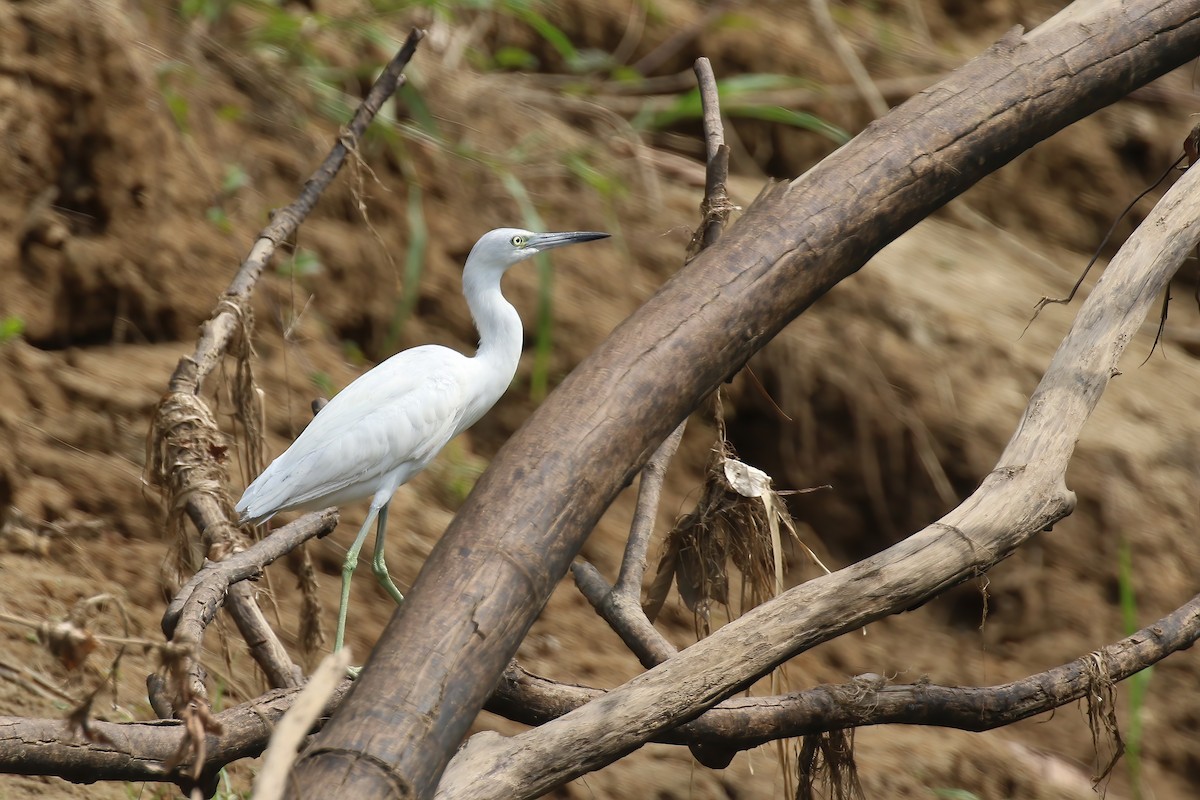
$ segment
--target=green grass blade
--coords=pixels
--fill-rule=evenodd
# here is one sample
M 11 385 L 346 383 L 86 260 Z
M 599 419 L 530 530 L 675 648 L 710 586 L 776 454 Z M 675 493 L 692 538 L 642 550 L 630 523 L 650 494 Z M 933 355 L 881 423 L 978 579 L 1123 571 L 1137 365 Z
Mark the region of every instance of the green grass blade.
M 1125 753 L 1129 768 L 1130 782 L 1133 799 L 1141 799 L 1141 744 L 1143 736 L 1143 713 L 1146 695 L 1153 668 L 1149 667 L 1128 678 L 1129 694 L 1129 724 L 1124 740 L 1126 748 Z M 1119 570 L 1118 591 L 1124 632 L 1127 637 L 1139 630 L 1139 626 L 1130 543 L 1125 537 L 1121 537 L 1118 550 Z
M 410 182 L 409 186 L 406 216 L 408 231 L 408 245 L 406 253 L 401 295 L 396 307 L 384 344 L 386 353 L 390 354 L 397 349 L 403 327 L 415 310 L 419 296 L 419 287 L 428 246 L 428 229 L 424 215 L 422 190 L 416 182 Z

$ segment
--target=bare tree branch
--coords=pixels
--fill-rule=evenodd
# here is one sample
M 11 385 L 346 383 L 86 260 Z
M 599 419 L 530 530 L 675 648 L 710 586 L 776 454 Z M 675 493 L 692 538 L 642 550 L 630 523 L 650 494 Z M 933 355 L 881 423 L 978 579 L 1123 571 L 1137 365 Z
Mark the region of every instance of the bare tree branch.
M 655 666 L 677 651 L 653 626 L 642 606 L 641 595 L 648 550 L 667 468 L 680 443 L 687 423 L 685 418 L 659 446 L 643 468 L 635 512 L 616 584 L 611 588 L 592 564 L 580 561 L 572 567 L 577 586 L 595 609 L 612 627 L 646 667 Z M 689 245 L 688 261 L 718 239 L 732 209 L 727 193 L 729 152 L 724 142 L 717 83 L 708 58 L 699 58 L 694 66 L 702 104 L 706 151 L 706 189 L 701 205 L 702 219 Z
M 640 598 L 650 542 L 658 509 L 667 468 L 681 441 L 686 424 L 685 419 L 661 444 L 643 469 L 633 521 L 614 591 L 625 598 L 630 599 L 640 607 Z
M 377 797 L 400 791 L 427 798 L 531 624 L 603 511 L 668 433 L 712 390 L 814 300 L 925 215 L 1038 141 L 1195 56 L 1200 47 L 1200 3 L 1195 0 L 1112 0 L 1076 4 L 1026 37 L 1014 33 L 940 83 L 895 109 L 800 179 L 769 191 L 711 248 L 682 270 L 577 369 L 501 450 L 425 563 L 402 609 L 393 616 L 354 691 L 293 770 L 293 783 L 311 795 Z M 580 724 L 569 716 L 546 726 L 566 735 L 556 749 L 591 754 L 577 769 L 587 770 L 612 757 L 602 734 L 578 739 L 627 725 L 636 706 L 628 695 L 652 687 L 666 703 L 632 725 L 651 734 L 716 702 L 729 691 L 728 680 L 697 686 L 697 662 L 728 667 L 720 658 L 721 645 L 745 655 L 734 640 L 783 612 L 788 635 L 761 648 L 748 668 L 759 675 L 784 656 L 889 612 L 891 592 L 915 605 L 1003 557 L 1025 537 L 1068 512 L 1072 498 L 1041 456 L 1013 448 L 985 483 L 994 504 L 1030 505 L 1002 531 L 992 522 L 975 531 L 937 527 L 909 539 L 894 550 L 799 590 L 805 606 L 794 618 L 787 598 L 759 608 L 605 698 L 615 712 L 606 724 Z M 833 589 L 869 596 L 869 602 L 848 616 Z M 544 792 L 542 778 L 559 768 L 550 757 L 545 766 L 521 791 Z M 905 583 L 915 565 L 923 576 L 915 587 Z M 1049 495 L 1034 495 L 1047 479 L 1055 482 Z M 926 560 L 936 550 L 949 560 Z M 1013 445 L 1031 445 L 1019 435 Z M 741 664 L 730 675 L 746 675 Z
M 415 29 L 378 79 L 323 163 L 308 180 L 296 201 L 277 212 L 258 237 L 209 320 L 203 325 L 194 353 L 181 359 L 157 408 L 148 438 L 148 473 L 167 495 L 168 526 L 183 538 L 182 514 L 188 515 L 200 536 L 200 549 L 211 561 L 218 562 L 248 547 L 247 537 L 231 522 L 232 502 L 228 495 L 227 442 L 202 394 L 203 381 L 237 343 L 238 375 L 235 393 L 243 396 L 237 410 L 244 424 L 255 415 L 249 406 L 258 401 L 250 372 L 251 291 L 277 247 L 295 234 L 385 101 L 394 93 L 423 33 Z M 198 626 L 184 625 L 177 643 L 187 645 L 191 653 L 168 663 L 169 681 L 153 677 L 148 682 L 155 713 L 169 711 L 184 720 L 187 735 L 167 763 L 192 762 L 195 780 L 206 758 L 207 735 L 219 730 L 207 699 L 204 670 L 200 660 L 204 622 Z M 303 674 L 263 615 L 249 583 L 241 581 L 212 597 L 216 603 L 224 602 L 251 654 L 273 687 L 297 687 L 303 682 Z
M 274 531 L 249 548 L 219 562 L 207 562 L 179 591 L 168 607 L 162 622 L 164 634 L 170 639 L 175 638 L 177 630 L 187 627 L 191 635 L 198 635 L 215 617 L 227 588 L 241 581 L 258 577 L 267 566 L 311 539 L 326 536 L 334 530 L 338 522 L 338 511 L 332 508 L 306 515 Z
M 1065 486 L 1065 472 L 1080 431 L 1117 369 L 1118 360 L 1157 296 L 1200 240 L 1200 173 L 1189 171 L 1172 187 L 1112 261 L 1056 353 L 995 469 L 971 496 L 941 520 L 875 556 L 833 574 L 807 582 L 754 609 L 655 668 L 572 713 L 506 741 L 473 738 L 457 755 L 439 790 L 439 796 L 455 798 L 535 797 L 555 786 L 614 760 L 671 727 L 691 718 L 749 684 L 786 659 L 883 616 L 917 606 L 949 587 L 982 573 L 1073 509 L 1075 497 Z
M 572 573 L 577 587 L 597 612 L 619 636 L 644 667 L 650 668 L 665 661 L 677 652 L 676 648 L 657 630 L 646 616 L 638 597 L 620 593 L 613 589 L 592 564 L 578 560 L 572 567 Z
M 168 768 L 185 739 L 185 725 L 178 720 L 126 723 L 91 721 L 92 732 L 107 741 L 88 741 L 71 737 L 61 719 L 36 719 L 0 717 L 0 772 L 9 774 L 52 775 L 82 784 L 102 780 L 135 781 L 151 780 L 176 783 L 187 792 L 193 785 L 215 787 L 216 775 L 222 767 L 240 759 L 258 756 L 264 749 L 274 728 L 298 696 L 300 689 L 279 689 L 213 716 L 222 733 L 206 736 L 205 759 L 196 771 L 200 777 L 192 778 L 194 764 L 178 764 Z M 351 681 L 343 680 L 329 699 L 323 714 L 327 715 L 351 688 Z
M 1062 666 L 1006 684 L 983 688 L 929 685 L 887 685 L 877 676 L 860 676 L 846 685 L 824 686 L 777 697 L 727 699 L 698 718 L 654 738 L 666 744 L 713 745 L 742 750 L 782 737 L 805 735 L 846 727 L 882 724 L 920 724 L 980 731 L 1011 724 L 1082 698 L 1092 687 L 1093 666 L 1111 682 L 1118 682 L 1200 639 L 1200 594 L 1175 612 L 1122 640 Z M 100 780 L 169 781 L 186 788 L 193 784 L 182 767 L 167 771 L 162 765 L 177 750 L 184 726 L 177 721 L 118 723 L 92 721 L 94 731 L 108 740 L 106 744 L 70 740 L 61 720 L 0 717 L 0 774 L 54 775 L 85 784 Z M 301 692 L 297 689 L 275 691 L 216 715 L 223 733 L 210 737 L 201 775 L 211 778 L 232 761 L 261 754 L 273 730 Z M 604 694 L 601 690 L 558 683 L 529 673 L 514 664 L 509 667 L 488 704 L 489 710 L 525 724 L 539 725 L 563 715 Z M 344 680 L 337 685 L 320 715 L 327 715 L 352 687 L 352 681 Z
M 1200 594 L 1171 614 L 1117 642 L 1061 666 L 1005 684 L 987 687 L 944 686 L 932 684 L 890 685 L 879 675 L 863 675 L 846 684 L 821 686 L 780 696 L 728 698 L 696 719 L 661 733 L 652 741 L 669 744 L 710 745 L 742 751 L 780 738 L 802 736 L 844 728 L 886 724 L 915 724 L 978 731 L 990 730 L 1041 714 L 1085 697 L 1091 688 L 1095 666 L 1107 681 L 1120 682 L 1177 651 L 1191 647 L 1200 637 Z M 524 724 L 542 725 L 606 694 L 602 690 L 559 683 L 535 676 L 512 664 L 487 705 L 488 710 Z

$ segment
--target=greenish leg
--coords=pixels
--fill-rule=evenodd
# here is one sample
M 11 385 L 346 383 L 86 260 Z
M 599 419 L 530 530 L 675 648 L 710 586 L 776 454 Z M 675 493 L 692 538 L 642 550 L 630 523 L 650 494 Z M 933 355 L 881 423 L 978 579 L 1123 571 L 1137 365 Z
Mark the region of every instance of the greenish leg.
M 334 651 L 339 651 L 343 647 L 347 615 L 351 581 L 352 576 L 357 564 L 358 557 L 372 523 L 379 511 L 372 507 L 364 523 L 347 553 L 342 568 L 342 584 Z
M 398 606 L 404 602 L 403 596 L 392 581 L 385 562 L 386 525 L 389 503 L 382 507 L 379 513 L 372 568 L 377 580 L 393 599 Z

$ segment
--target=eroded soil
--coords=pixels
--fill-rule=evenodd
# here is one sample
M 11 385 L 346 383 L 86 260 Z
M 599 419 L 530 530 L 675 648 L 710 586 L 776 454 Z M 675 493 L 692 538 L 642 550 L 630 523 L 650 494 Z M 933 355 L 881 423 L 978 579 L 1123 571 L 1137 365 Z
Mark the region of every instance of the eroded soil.
M 251 44 L 262 17 L 238 8 L 211 26 L 165 7 L 122 2 L 0 2 L 0 319 L 20 319 L 24 330 L 0 346 L 0 542 L 1 612 L 35 622 L 61 616 L 79 599 L 109 592 L 122 600 L 135 635 L 156 638 L 176 562 L 158 492 L 143 481 L 147 424 L 170 375 L 272 208 L 288 202 L 337 132 L 299 63 Z M 373 139 L 325 197 L 294 245 L 300 259 L 281 258 L 256 292 L 256 379 L 266 395 L 268 450 L 278 454 L 307 420 L 309 403 L 397 348 L 431 341 L 469 350 L 474 334 L 458 288 L 459 265 L 480 232 L 523 219 L 512 185 L 519 182 L 549 229 L 611 229 L 612 245 L 556 253 L 548 375 L 551 387 L 678 267 L 696 217 L 702 178 L 695 127 L 639 136 L 628 123 L 629 98 L 603 92 L 587 103 L 560 89 L 562 54 L 503 13 L 460 14 L 457 23 L 398 13 L 371 22 L 398 40 L 413 23 L 431 26 L 413 76 L 426 107 L 401 100 L 402 115 L 428 114 L 439 140 L 399 127 Z M 1052 307 L 1022 336 L 1034 301 L 1066 290 L 1117 212 L 1175 157 L 1195 106 L 1192 75 L 1185 69 L 1046 142 L 898 241 L 793 324 L 754 361 L 754 371 L 787 420 L 743 377 L 728 389 L 730 441 L 785 489 L 832 483 L 833 490 L 792 499 L 803 537 L 834 567 L 875 552 L 939 517 L 989 472 L 1075 308 Z M 1200 379 L 1189 285 L 1173 306 L 1166 344 L 1144 365 L 1156 324 L 1150 320 L 1085 433 L 1068 479 L 1079 500 L 1075 514 L 975 584 L 802 656 L 787 671 L 792 689 L 873 672 L 903 683 L 999 684 L 1073 659 L 1124 635 L 1119 563 L 1129 553 L 1139 625 L 1162 616 L 1195 593 Z M 738 9 L 736 23 L 704 25 L 703 10 L 680 0 L 642 6 L 581 0 L 548 16 L 576 45 L 658 62 L 653 75 L 675 75 L 706 54 L 718 72 L 798 74 L 825 88 L 804 107 L 853 133 L 869 121 L 842 68 L 805 14 L 784 3 Z M 1096 754 L 1082 707 L 1073 707 L 987 735 L 919 728 L 861 729 L 855 743 L 865 796 L 927 798 L 958 789 L 986 798 L 1089 798 Z M 923 2 L 848 9 L 838 22 L 895 104 L 1020 23 L 1031 27 L 1053 11 L 1049 4 Z M 514 270 L 505 289 L 526 320 L 531 352 L 501 405 L 399 494 L 390 562 L 403 589 L 490 456 L 535 407 L 530 391 L 539 289 L 536 268 Z M 699 767 L 685 749 L 653 745 L 560 791 L 556 797 L 779 797 L 783 789 L 774 749 L 742 754 L 723 772 Z M 1200 795 L 1200 660 L 1184 651 L 1153 669 L 1142 714 L 1142 797 L 1184 798 Z M 640 669 L 570 585 L 561 586 L 519 654 L 530 670 L 564 680 L 613 687 Z M 18 625 L 0 625 L 0 713 L 59 717 L 95 675 L 67 672 Z M 834 147 L 827 138 L 789 128 L 742 120 L 734 124 L 734 201 L 747 205 L 767 175 L 797 175 Z M 713 428 L 696 421 L 672 470 L 659 521 L 663 531 L 695 501 Z M 210 675 L 228 704 L 257 694 L 263 685 L 232 630 L 208 638 Z M 357 95 L 371 78 L 351 71 L 365 53 L 381 64 L 391 53 L 350 31 L 301 33 L 327 67 L 346 69 L 343 89 Z M 147 797 L 157 789 L 0 777 L 0 797 Z M 392 610 L 366 572 L 353 586 L 351 647 L 365 654 Z M 340 533 L 314 545 L 327 626 L 331 625 L 343 548 L 365 509 L 346 508 Z M 259 588 L 289 647 L 299 647 L 295 575 L 279 564 Z M 587 543 L 584 556 L 614 576 L 633 503 L 627 492 Z M 153 660 L 127 654 L 111 719 L 151 718 L 143 684 Z M 541 66 L 527 75 L 480 72 L 470 53 L 522 46 Z M 399 318 L 409 246 L 421 235 L 427 244 L 411 315 Z M 681 647 L 693 639 L 693 619 L 673 595 L 661 622 Z M 1108 785 L 1108 798 L 1134 797 L 1124 763 Z M 354 1 L 309 4 L 332 16 L 364 14 Z M 1116 230 L 1119 241 L 1154 203 L 1151 196 Z M 661 47 L 675 31 L 698 29 L 677 52 Z M 796 583 L 814 574 L 798 556 L 788 578 Z M 1129 735 L 1128 688 L 1121 689 L 1118 714 Z M 229 385 L 222 383 L 213 404 L 229 414 Z M 485 714 L 479 724 L 510 732 L 516 726 Z M 246 784 L 246 767 L 231 771 L 234 787 Z M 249 476 L 233 475 L 235 496 Z

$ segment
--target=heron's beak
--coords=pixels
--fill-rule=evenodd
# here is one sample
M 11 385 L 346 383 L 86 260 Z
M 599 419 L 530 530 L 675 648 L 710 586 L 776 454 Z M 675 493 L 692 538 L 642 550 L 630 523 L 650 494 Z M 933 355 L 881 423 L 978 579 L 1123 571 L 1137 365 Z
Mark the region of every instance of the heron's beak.
M 590 241 L 609 237 L 611 234 L 600 232 L 561 232 L 557 233 L 550 233 L 536 234 L 530 238 L 527 246 L 537 250 L 542 251 L 566 245 Z

